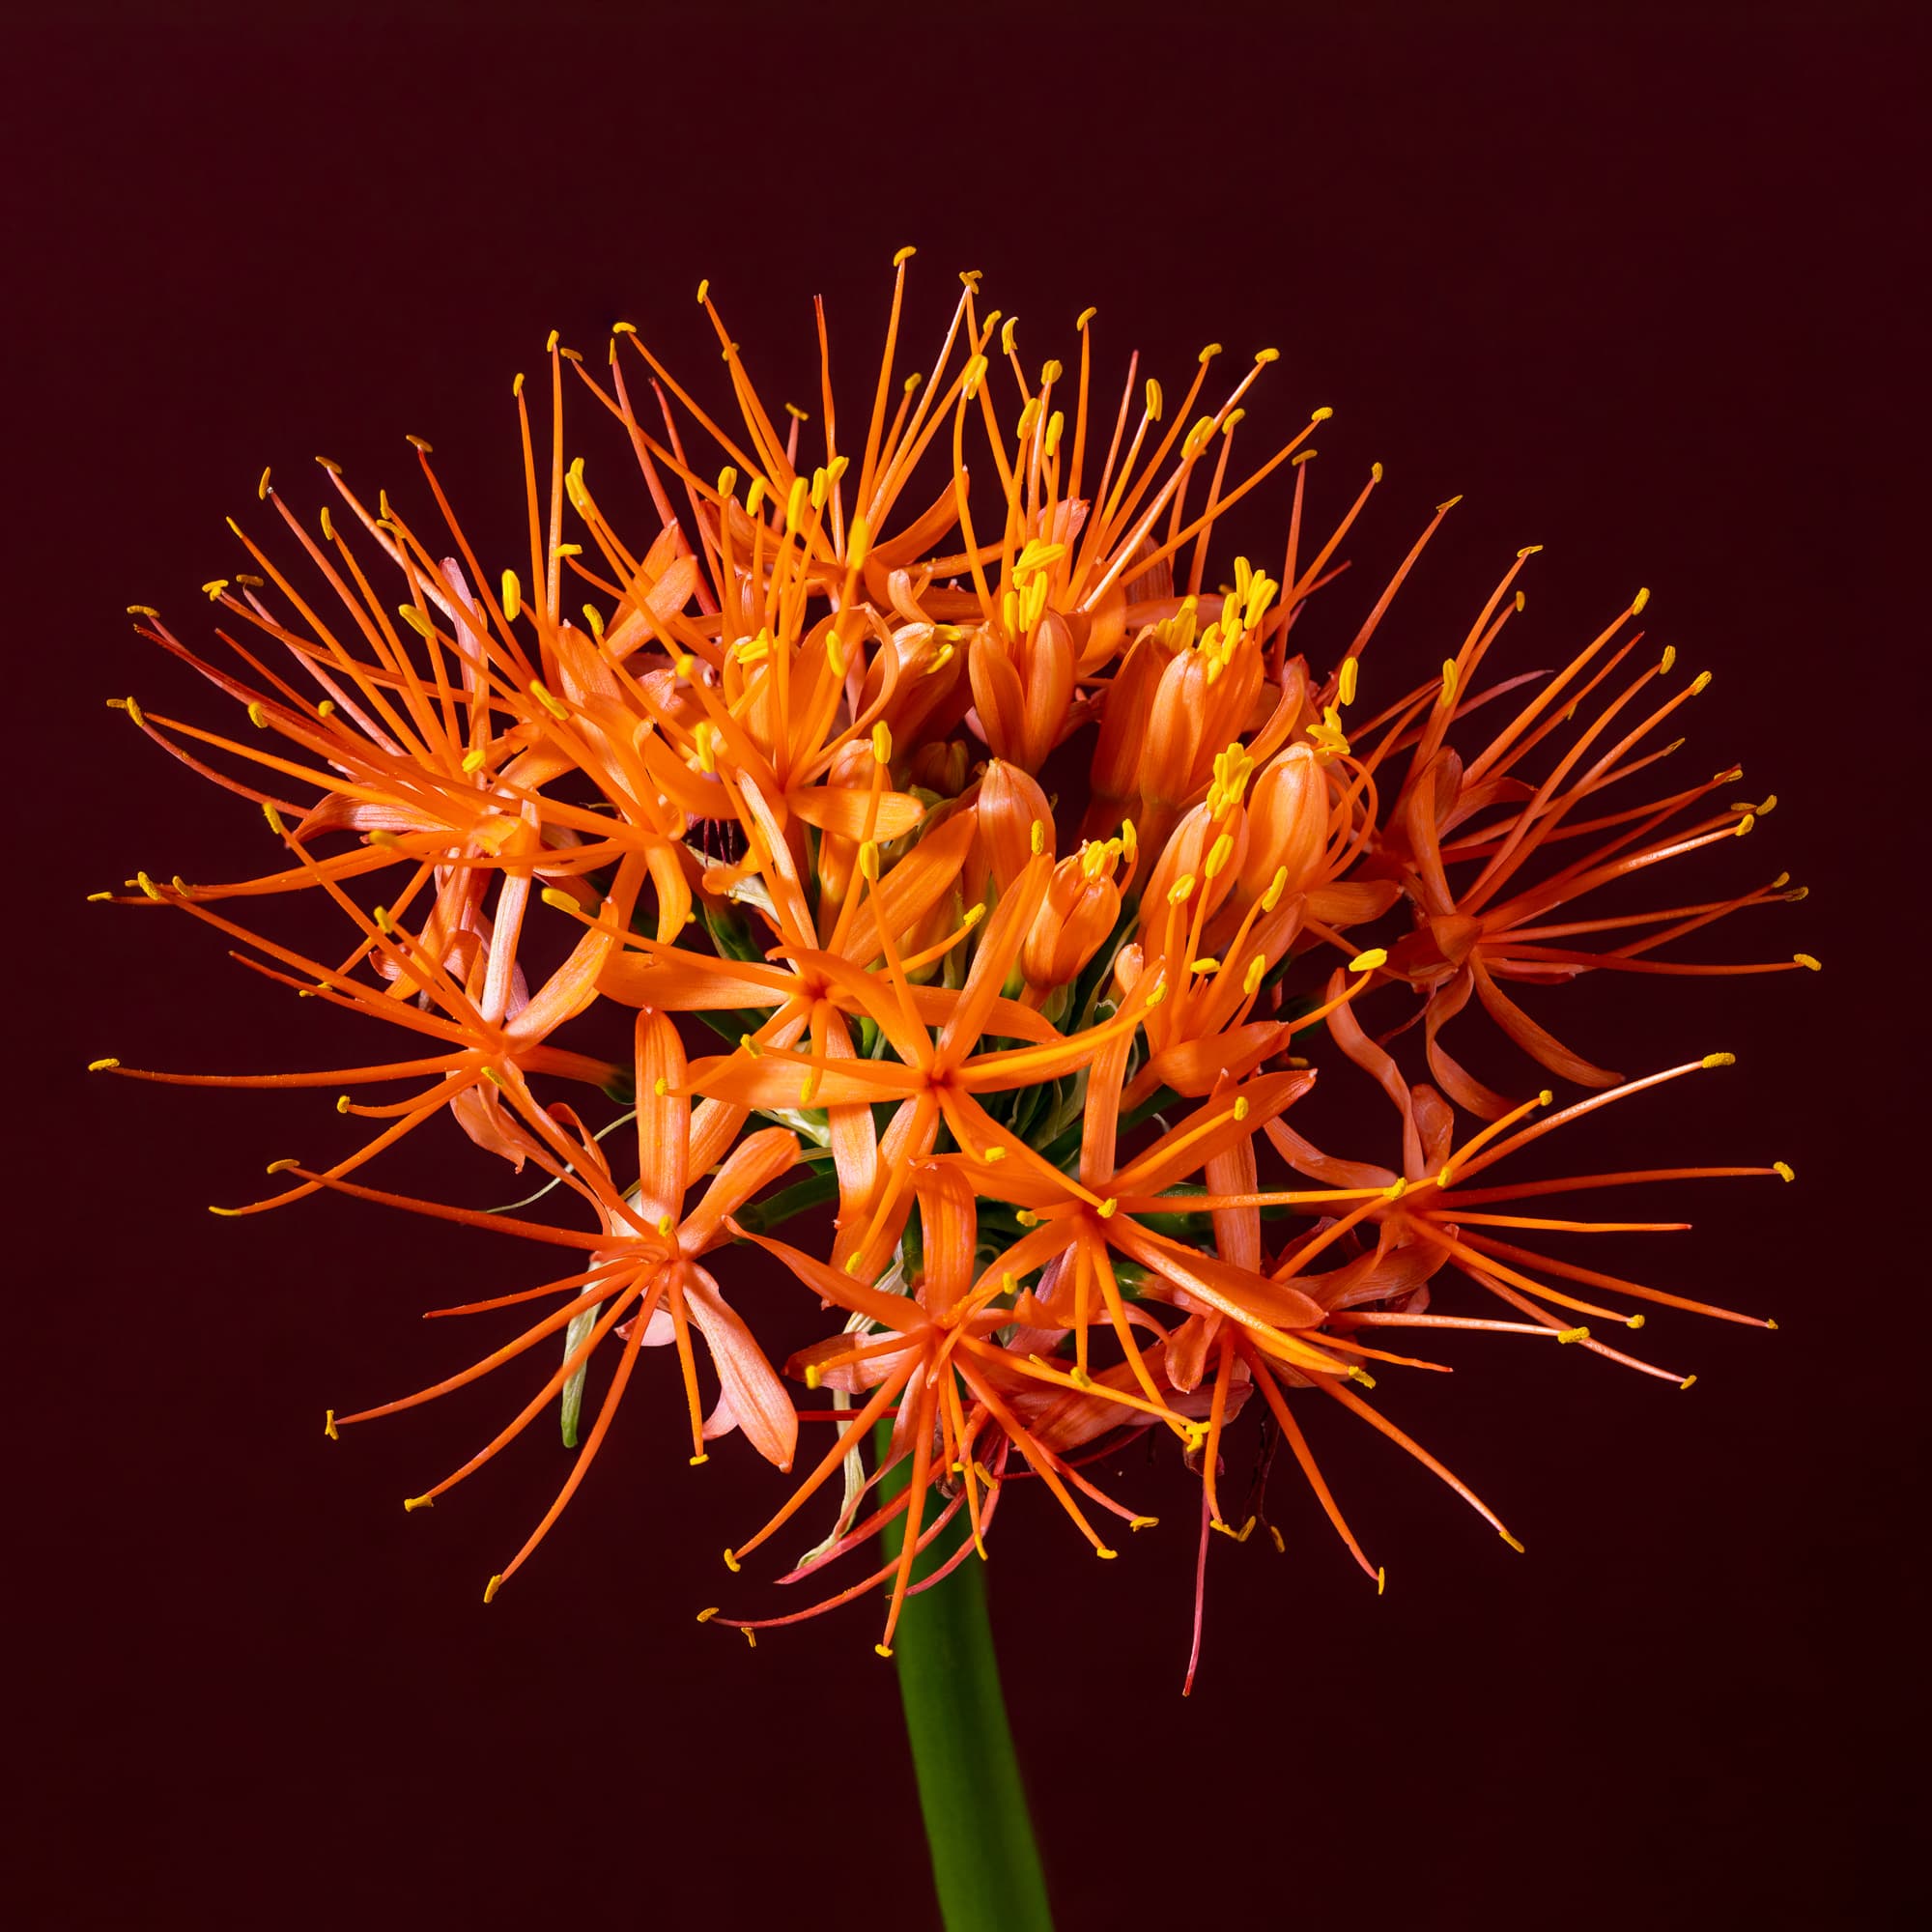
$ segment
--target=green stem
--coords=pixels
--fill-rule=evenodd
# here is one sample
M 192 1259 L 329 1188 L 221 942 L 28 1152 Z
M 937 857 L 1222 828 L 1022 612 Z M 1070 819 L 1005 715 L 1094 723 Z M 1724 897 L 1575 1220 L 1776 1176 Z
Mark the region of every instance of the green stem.
M 987 1608 L 982 1563 L 969 1558 L 942 1582 L 906 1600 L 895 1635 L 895 1656 L 935 1883 L 946 1932 L 1052 1932 L 1046 1890 L 1005 1705 Z M 962 1518 L 930 1545 L 916 1576 L 927 1573 L 952 1554 L 968 1533 Z M 904 1460 L 879 1485 L 887 1499 L 904 1490 L 910 1476 Z M 902 1518 L 887 1526 L 886 1544 L 893 1554 L 902 1547 Z M 882 1422 L 876 1439 L 883 1457 L 891 1424 Z

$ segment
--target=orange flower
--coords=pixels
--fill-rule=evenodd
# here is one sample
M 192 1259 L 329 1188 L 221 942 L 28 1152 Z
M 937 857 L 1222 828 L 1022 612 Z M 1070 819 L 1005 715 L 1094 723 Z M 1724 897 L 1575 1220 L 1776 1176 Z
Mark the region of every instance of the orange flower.
M 1545 1251 L 1541 1236 L 1660 1233 L 1682 1224 L 1581 1219 L 1545 1197 L 1674 1179 L 1782 1174 L 1785 1166 L 1639 1170 L 1480 1185 L 1493 1165 L 1567 1122 L 1730 1056 L 1625 1081 L 1563 1044 L 1504 989 L 1608 971 L 1655 977 L 1778 970 L 1657 959 L 1662 946 L 1742 907 L 1803 896 L 1776 881 L 1655 912 L 1592 914 L 1578 903 L 1618 880 L 1747 833 L 1774 802 L 1713 808 L 1737 772 L 1635 805 L 1611 790 L 1669 754 L 1662 728 L 1704 679 L 1655 697 L 1670 650 L 1630 671 L 1643 593 L 1553 678 L 1490 678 L 1489 657 L 1524 609 L 1520 554 L 1439 673 L 1358 724 L 1368 647 L 1452 504 L 1441 504 L 1355 628 L 1309 642 L 1380 467 L 1321 541 L 1308 534 L 1314 424 L 1243 472 L 1233 452 L 1268 349 L 1206 405 L 1218 345 L 1204 350 L 1179 407 L 1130 360 L 1117 409 L 1095 405 L 1092 310 L 1036 376 L 970 272 L 923 371 L 901 369 L 908 251 L 901 251 L 870 408 L 839 415 L 822 310 L 817 414 L 767 407 L 708 291 L 730 409 L 713 411 L 621 323 L 604 372 L 551 338 L 546 448 L 514 384 L 529 555 L 486 570 L 415 438 L 431 536 L 383 492 L 368 508 L 331 464 L 318 535 L 268 484 L 289 561 L 236 527 L 249 569 L 207 584 L 237 669 L 202 658 L 145 608 L 138 629 L 240 708 L 246 732 L 123 709 L 152 741 L 265 812 L 286 858 L 263 876 L 206 887 L 136 874 L 117 902 L 178 909 L 238 943 L 256 971 L 409 1033 L 402 1058 L 318 1073 L 132 1077 L 275 1087 L 416 1082 L 402 1102 L 338 1101 L 384 1123 L 372 1140 L 246 1210 L 331 1190 L 576 1251 L 575 1273 L 438 1313 L 548 1312 L 447 1381 L 343 1421 L 410 1408 L 551 1341 L 562 1357 L 505 1431 L 411 1508 L 461 1482 L 553 1402 L 573 1447 L 594 1358 L 620 1346 L 563 1492 L 485 1595 L 522 1565 L 579 1486 L 647 1345 L 676 1349 L 696 1462 L 731 1433 L 787 1470 L 804 1423 L 833 1427 L 793 1495 L 726 1558 L 733 1570 L 841 1478 L 831 1530 L 781 1580 L 810 1580 L 896 1525 L 897 1553 L 805 1611 L 719 1619 L 752 1634 L 887 1586 L 886 1653 L 906 1598 L 987 1548 L 986 1530 L 1009 1481 L 1035 1477 L 1103 1556 L 1094 1509 L 1151 1527 L 1083 1471 L 1131 1433 L 1172 1443 L 1202 1481 L 1202 1546 L 1254 1526 L 1224 1502 L 1226 1440 L 1259 1400 L 1348 1548 L 1378 1581 L 1316 1463 L 1304 1412 L 1330 1401 L 1393 1438 L 1510 1537 L 1500 1519 L 1371 1401 L 1372 1364 L 1433 1367 L 1382 1349 L 1381 1329 L 1451 1327 L 1549 1339 L 1690 1386 L 1603 1339 L 1620 1302 L 1744 1318 Z M 583 1204 L 590 1230 L 386 1194 L 350 1176 L 446 1106 L 472 1141 Z M 827 1407 L 794 1406 L 722 1253 L 756 1243 L 843 1325 L 784 1364 Z M 1581 1100 L 1510 1100 L 1450 1058 L 1440 1035 L 1472 999 Z M 1398 1163 L 1331 1155 L 1321 1122 L 1337 1059 L 1369 1071 L 1398 1110 Z M 1220 520 L 1284 465 L 1293 473 L 1280 574 L 1214 555 Z M 339 964 L 247 930 L 215 906 L 309 891 L 344 920 Z M 627 1068 L 578 1048 L 569 1030 L 600 1000 L 636 1010 Z M 1370 1039 L 1359 1008 L 1400 981 L 1420 995 L 1421 1040 Z M 594 1130 L 549 1082 L 604 1088 L 628 1111 Z M 835 1218 L 817 1253 L 772 1231 L 821 1206 Z M 613 514 L 633 469 L 653 514 L 628 533 Z M 710 1026 L 724 1050 L 690 1057 L 676 1015 Z M 630 1118 L 636 1172 L 602 1138 Z M 611 448 L 581 440 L 569 385 Z

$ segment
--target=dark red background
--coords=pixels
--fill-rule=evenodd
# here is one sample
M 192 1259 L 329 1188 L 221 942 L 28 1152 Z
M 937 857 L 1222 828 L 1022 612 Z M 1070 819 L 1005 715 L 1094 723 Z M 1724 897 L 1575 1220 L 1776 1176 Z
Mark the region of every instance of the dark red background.
M 92 1056 L 184 1068 L 327 1063 L 362 1045 L 236 971 L 190 923 L 82 905 L 137 866 L 213 878 L 270 861 L 259 826 L 143 744 L 99 700 L 122 693 L 215 715 L 127 631 L 124 604 L 158 603 L 189 636 L 265 461 L 303 506 L 317 448 L 373 487 L 407 479 L 414 431 L 487 528 L 516 514 L 506 386 L 554 327 L 589 351 L 626 315 L 710 383 L 692 286 L 705 273 L 781 395 L 809 379 L 810 295 L 826 295 L 847 396 L 865 392 L 895 246 L 919 243 L 915 343 L 969 266 L 1039 359 L 1094 302 L 1103 356 L 1139 345 L 1175 385 L 1205 338 L 1283 350 L 1261 420 L 1335 406 L 1322 440 L 1331 513 L 1373 457 L 1390 473 L 1354 550 L 1366 582 L 1443 496 L 1467 494 L 1385 639 L 1391 674 L 1425 675 L 1517 546 L 1541 541 L 1518 663 L 1542 663 L 1648 582 L 1656 636 L 1718 673 L 1686 754 L 1784 803 L 1707 882 L 1790 869 L 1813 896 L 1715 940 L 1707 957 L 1821 953 L 1824 977 L 1586 987 L 1561 1012 L 1581 1046 L 1639 1069 L 1728 1045 L 1742 1065 L 1604 1125 L 1587 1151 L 1637 1161 L 1790 1158 L 1801 1183 L 1705 1188 L 1653 1280 L 1778 1316 L 1777 1336 L 1663 1317 L 1645 1339 L 1701 1378 L 1688 1396 L 1565 1351 L 1461 1349 L 1456 1378 L 1383 1386 L 1390 1407 L 1484 1490 L 1531 1547 L 1520 1559 L 1367 1432 L 1327 1433 L 1330 1474 L 1392 1580 L 1378 1603 L 1287 1480 L 1275 1498 L 1290 1548 L 1216 1549 L 1203 1683 L 1180 1701 L 1192 1551 L 1180 1482 L 1130 1459 L 1122 1484 L 1170 1520 L 1103 1570 L 1044 1508 L 1010 1508 L 988 1579 L 1061 1922 L 1418 1926 L 1883 1924 L 1900 1828 L 1891 1815 L 1914 1711 L 1918 1257 L 1917 891 L 1904 857 L 1918 812 L 1922 397 L 1906 365 L 1918 47 L 1880 12 L 1624 14 L 1551 27 L 1517 14 L 1226 16 L 1194 5 L 1038 24 L 952 9 L 927 32 L 848 9 L 691 10 L 645 27 L 534 8 L 513 35 L 338 7 L 326 27 L 14 29 L 5 134 L 9 714 L 31 773 L 14 809 L 10 1594 L 33 1631 L 13 1652 L 33 1925 L 934 1923 L 895 1689 L 867 1608 L 745 1649 L 691 1618 L 731 1589 L 717 1559 L 781 1493 L 743 1448 L 688 1470 L 668 1362 L 652 1361 L 593 1480 L 537 1562 L 486 1612 L 477 1598 L 562 1473 L 546 1427 L 427 1519 L 396 1508 L 496 1426 L 507 1389 L 324 1442 L 319 1418 L 444 1373 L 460 1342 L 414 1312 L 525 1269 L 525 1256 L 341 1202 L 218 1225 L 203 1204 L 244 1198 L 268 1158 L 337 1145 L 327 1095 L 286 1101 L 86 1081 Z M 391 1172 L 503 1192 L 450 1130 Z

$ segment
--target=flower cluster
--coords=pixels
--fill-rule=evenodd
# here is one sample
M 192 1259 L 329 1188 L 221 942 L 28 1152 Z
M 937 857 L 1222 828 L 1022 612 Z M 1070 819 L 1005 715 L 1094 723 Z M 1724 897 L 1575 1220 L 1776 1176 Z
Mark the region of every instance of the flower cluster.
M 568 1272 L 436 1313 L 518 1312 L 507 1341 L 437 1386 L 327 1422 L 327 1431 L 420 1404 L 522 1358 L 534 1392 L 497 1435 L 408 1507 L 440 1498 L 548 1410 L 577 1452 L 561 1493 L 485 1595 L 522 1566 L 584 1478 L 647 1347 L 675 1350 L 696 1463 L 732 1432 L 797 1483 L 771 1519 L 725 1554 L 732 1571 L 816 1501 L 818 1542 L 781 1580 L 844 1584 L 794 1615 L 726 1620 L 750 1634 L 885 1586 L 884 1653 L 906 1596 L 979 1553 L 1010 1482 L 1036 1478 L 1099 1556 L 1144 1518 L 1087 1472 L 1128 1435 L 1153 1431 L 1200 1478 L 1202 1542 L 1254 1526 L 1227 1498 L 1226 1435 L 1252 1406 L 1365 1573 L 1381 1582 L 1315 1461 L 1307 1418 L 1329 1403 L 1392 1439 L 1515 1544 L 1492 1511 L 1368 1399 L 1394 1330 L 1469 1329 L 1564 1344 L 1689 1386 L 1605 1340 L 1658 1305 L 1749 1321 L 1548 1252 L 1574 1234 L 1682 1225 L 1558 1218 L 1544 1196 L 1699 1176 L 1782 1175 L 1781 1163 L 1509 1180 L 1507 1160 L 1578 1116 L 1721 1064 L 1728 1053 L 1628 1079 L 1588 1060 L 1518 1002 L 1590 973 L 1727 974 L 1817 964 L 1691 965 L 1658 956 L 1670 942 L 1742 907 L 1799 896 L 1781 878 L 1728 898 L 1601 911 L 1614 882 L 1748 832 L 1765 805 L 1723 804 L 1737 772 L 1653 792 L 1671 719 L 1704 686 L 1642 641 L 1640 591 L 1555 674 L 1492 675 L 1530 551 L 1514 559 L 1436 677 L 1366 702 L 1365 652 L 1449 503 L 1318 676 L 1295 638 L 1381 470 L 1320 542 L 1308 533 L 1309 424 L 1251 469 L 1235 459 L 1244 399 L 1275 352 L 1216 385 L 1210 346 L 1177 403 L 1130 361 L 1118 409 L 1091 407 L 1093 310 L 1077 319 L 1077 364 L 1029 367 L 969 273 L 928 372 L 898 377 L 904 250 L 870 410 L 845 448 L 828 371 L 817 413 L 768 411 L 707 292 L 736 420 L 714 417 L 622 323 L 601 371 L 551 339 L 547 453 L 518 378 L 528 563 L 486 568 L 459 526 L 418 438 L 426 524 L 358 496 L 327 461 L 330 505 L 305 520 L 262 477 L 282 555 L 234 525 L 250 568 L 207 583 L 228 658 L 210 662 L 143 607 L 138 629 L 234 700 L 239 730 L 123 709 L 153 742 L 261 810 L 282 853 L 275 870 L 231 885 L 132 879 L 118 903 L 174 909 L 225 934 L 245 965 L 366 1019 L 387 1043 L 364 1065 L 291 1074 L 124 1076 L 325 1090 L 367 1131 L 328 1165 L 277 1162 L 277 1190 L 228 1214 L 347 1193 L 561 1250 Z M 378 1155 L 445 1112 L 478 1149 L 546 1179 L 555 1220 L 402 1197 L 372 1183 Z M 1393 1114 L 1371 1160 L 1325 1151 L 1310 1096 L 1353 1065 L 1378 1084 Z M 1279 575 L 1237 555 L 1208 586 L 1217 525 L 1281 470 L 1293 489 Z M 775 1366 L 755 1335 L 772 1270 L 740 1270 L 752 1243 L 779 1259 L 834 1331 Z M 320 893 L 341 913 L 343 949 L 320 960 L 237 922 L 233 900 Z M 1447 1043 L 1472 1000 L 1506 1038 L 1516 1088 L 1477 1079 Z M 625 477 L 593 472 L 565 431 L 566 387 L 613 434 Z M 565 1040 L 596 1002 L 633 1009 L 628 1053 L 607 1060 Z M 605 506 L 626 491 L 653 506 L 641 543 Z M 823 1236 L 806 1246 L 773 1232 L 799 1215 Z

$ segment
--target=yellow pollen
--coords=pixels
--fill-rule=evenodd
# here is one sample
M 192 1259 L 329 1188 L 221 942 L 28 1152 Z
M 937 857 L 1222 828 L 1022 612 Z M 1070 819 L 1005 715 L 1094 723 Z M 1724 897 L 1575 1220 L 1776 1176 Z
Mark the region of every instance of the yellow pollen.
M 892 734 L 887 724 L 882 720 L 874 724 L 871 733 L 871 743 L 874 759 L 880 765 L 887 765 L 891 761 L 893 750 Z
M 732 1549 L 727 1548 L 723 1552 L 724 1560 L 728 1570 L 734 1574 L 739 1574 L 741 1566 Z
M 1279 360 L 1279 350 L 1269 347 L 1257 352 L 1254 358 L 1257 364 L 1264 365 Z
M 1375 1378 L 1365 1370 L 1357 1366 L 1351 1366 L 1349 1370 L 1349 1378 L 1366 1387 L 1372 1389 L 1377 1386 Z
M 1201 351 L 1197 359 L 1201 364 L 1205 364 L 1223 352 L 1222 345 L 1217 342 L 1210 342 Z
M 859 847 L 858 860 L 861 872 L 868 882 L 876 883 L 880 875 L 879 849 L 874 841 L 867 840 Z
M 263 706 L 259 700 L 250 702 L 246 708 L 247 715 L 252 724 L 259 728 L 267 728 L 267 716 Z
M 1627 1318 L 1624 1325 L 1633 1330 L 1641 1329 L 1645 1324 L 1645 1317 L 1639 1313 Z
M 1698 1378 L 1694 1374 L 1684 1378 L 1679 1384 L 1680 1389 L 1688 1391 L 1696 1382 Z
M 1117 1211 L 1119 1204 L 1117 1198 L 1109 1197 L 1102 1202 L 1096 1210 L 1098 1217 L 1104 1220 L 1112 1218 Z
M 1701 693 L 1712 681 L 1712 673 L 1707 670 L 1699 673 L 1690 686 L 1693 695 Z
M 1793 955 L 1794 962 L 1803 967 L 1814 972 L 1822 970 L 1821 962 L 1814 956 L 1807 953 L 1800 952 Z
M 1736 1055 L 1729 1052 L 1716 1052 L 1703 1057 L 1700 1065 L 1707 1069 L 1729 1066 L 1736 1064 Z
M 1558 1331 L 1557 1338 L 1560 1344 L 1571 1344 L 1588 1339 L 1590 1331 L 1585 1324 Z
M 115 1057 L 106 1057 L 89 1063 L 87 1071 L 94 1072 L 118 1068 L 122 1063 Z
M 412 1513 L 417 1509 L 433 1507 L 433 1498 L 426 1495 L 411 1498 L 406 1498 L 403 1505 L 407 1513 Z
M 1183 875 L 1171 887 L 1167 896 L 1170 904 L 1179 905 L 1190 897 L 1195 890 L 1196 883 L 1195 874 L 1189 873 Z
M 895 269 L 899 267 L 917 253 L 916 245 L 907 245 L 897 249 L 893 258 L 893 263 Z
M 1632 603 L 1631 613 L 1634 616 L 1641 613 L 1646 607 L 1651 595 L 1650 590 L 1646 587 L 1641 587 L 1636 593 Z
M 1442 668 L 1440 704 L 1448 706 L 1454 703 L 1457 693 L 1459 674 L 1455 660 L 1444 661 Z
M 1352 704 L 1356 696 L 1359 668 L 1359 660 L 1351 657 L 1346 660 L 1340 669 L 1338 680 L 1338 702 L 1343 705 Z
M 213 601 L 217 600 L 227 587 L 230 580 L 224 579 L 215 579 L 204 583 L 201 587 L 206 595 Z
M 1007 1150 L 1004 1146 L 995 1144 L 990 1146 L 984 1151 L 983 1159 L 986 1164 L 996 1164 L 1004 1160 L 1007 1156 Z
M 1137 1516 L 1130 1519 L 1129 1525 L 1131 1531 L 1137 1532 L 1141 1529 L 1157 1526 L 1159 1520 L 1156 1517 L 1145 1516 Z
M 709 1606 L 696 1613 L 696 1620 L 701 1624 L 709 1621 L 718 1615 L 720 1606 Z
M 501 600 L 504 617 L 508 621 L 514 622 L 520 614 L 522 606 L 520 582 L 515 572 L 506 569 L 501 576 Z
M 1234 843 L 1231 837 L 1224 833 L 1218 837 L 1209 851 L 1204 866 L 1206 876 L 1210 880 L 1218 876 L 1226 867 L 1233 855 Z
M 1330 418 L 1334 413 L 1333 408 L 1326 406 L 1322 406 L 1312 412 L 1310 419 L 1311 423 L 1317 423 Z
M 331 1408 L 326 1410 L 325 1427 L 325 1434 L 327 1438 L 332 1440 L 339 1440 L 339 1434 L 335 1419 L 335 1411 Z
M 1520 1553 L 1525 1553 L 1524 1545 L 1504 1528 L 1498 1532 L 1502 1539 L 1514 1549 Z
M 1253 996 L 1265 973 L 1267 962 L 1264 954 L 1257 953 L 1250 961 L 1243 980 L 1243 996 Z
M 1146 383 L 1145 399 L 1145 412 L 1150 422 L 1158 422 L 1161 418 L 1163 400 L 1161 385 L 1156 379 L 1149 378 Z
M 483 1602 L 487 1605 L 493 1602 L 496 1595 L 501 1587 L 503 1577 L 499 1575 L 494 1575 L 487 1583 L 483 1598 Z
M 1097 312 L 1096 306 L 1090 306 L 1081 311 L 1076 320 L 1075 327 L 1077 331 L 1083 331 Z
M 1349 970 L 1357 974 L 1377 970 L 1386 963 L 1388 956 L 1387 950 L 1376 947 L 1360 952 L 1350 962 Z
M 1112 1560 L 1119 1554 L 1114 1548 L 1103 1547 L 1096 1547 L 1095 1553 L 1098 1558 Z
M 1251 1110 L 1249 1101 L 1245 1095 L 1236 1097 L 1233 1112 L 1233 1118 L 1237 1123 L 1245 1122 Z
M 1773 1171 L 1778 1175 L 1784 1181 L 1791 1182 L 1795 1180 L 1795 1172 L 1789 1164 L 1781 1160 L 1775 1163 Z M 117 1063 L 106 1063 L 110 1065 Z
M 688 1459 L 689 1465 L 695 1467 L 707 1463 L 709 1460 L 708 1453 L 701 1453 Z
M 1384 1595 L 1386 1576 L 1385 1566 L 1378 1568 L 1377 1576 L 1378 1597 Z
M 891 1660 L 894 1655 L 892 1647 L 883 1642 L 875 1642 L 874 1648 L 877 1655 L 883 1659 Z

